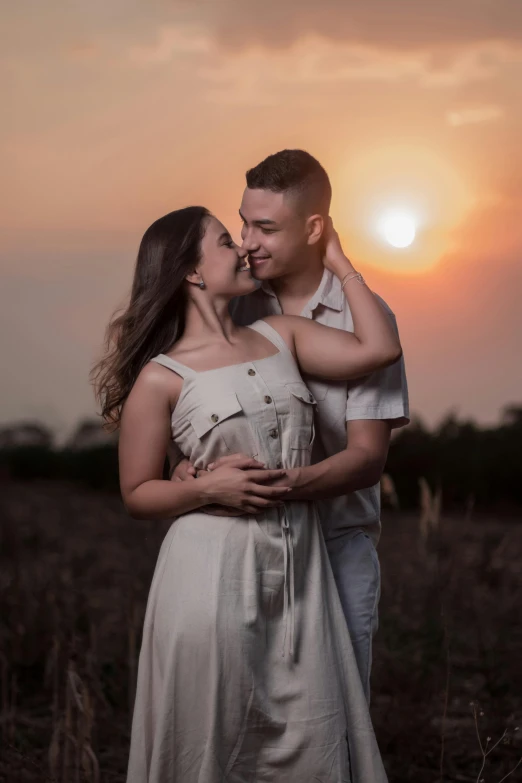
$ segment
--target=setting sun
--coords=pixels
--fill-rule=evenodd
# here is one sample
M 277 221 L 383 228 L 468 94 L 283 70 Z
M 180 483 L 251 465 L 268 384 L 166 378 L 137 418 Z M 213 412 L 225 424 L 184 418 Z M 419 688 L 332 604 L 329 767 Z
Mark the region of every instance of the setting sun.
M 392 212 L 384 215 L 380 222 L 379 229 L 385 240 L 391 245 L 396 248 L 404 248 L 410 246 L 415 239 L 416 229 L 415 221 L 412 216 L 408 214 L 399 212 Z
M 472 192 L 458 168 L 458 162 L 430 148 L 413 145 L 391 145 L 378 148 L 368 147 L 352 151 L 349 158 L 340 164 L 334 177 L 334 189 L 333 218 L 353 256 L 361 263 L 399 273 L 422 273 L 432 269 L 451 251 L 456 231 L 468 214 L 473 201 Z

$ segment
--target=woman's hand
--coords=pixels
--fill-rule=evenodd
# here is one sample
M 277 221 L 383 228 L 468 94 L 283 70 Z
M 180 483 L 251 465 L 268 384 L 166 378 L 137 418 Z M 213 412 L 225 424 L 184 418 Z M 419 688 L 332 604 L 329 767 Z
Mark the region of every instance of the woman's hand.
M 323 262 L 325 267 L 340 279 L 351 272 L 355 271 L 353 266 L 345 254 L 341 245 L 339 236 L 333 225 L 332 217 L 328 217 L 326 222 L 324 235 L 325 243 L 325 252 L 323 258 Z
M 234 508 L 244 514 L 259 514 L 265 509 L 282 505 L 282 499 L 292 490 L 288 485 L 278 486 L 269 486 L 270 482 L 284 482 L 286 470 L 251 469 L 252 458 L 248 457 L 240 458 L 236 457 L 228 463 L 199 475 L 198 480 L 201 489 L 210 506 L 217 504 L 221 506 Z
M 192 463 L 187 458 L 183 458 L 176 466 L 172 472 L 170 479 L 177 482 L 196 479 L 197 472 Z

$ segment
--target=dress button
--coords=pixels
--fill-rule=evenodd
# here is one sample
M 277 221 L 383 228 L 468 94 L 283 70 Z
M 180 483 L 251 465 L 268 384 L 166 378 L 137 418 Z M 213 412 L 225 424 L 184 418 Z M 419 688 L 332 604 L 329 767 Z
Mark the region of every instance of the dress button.
M 309 395 L 309 401 L 312 402 L 313 402 L 313 397 L 311 393 Z
M 211 419 L 213 422 L 217 422 L 219 420 L 219 416 L 217 414 L 213 414 L 211 415 Z
M 248 375 L 251 376 L 255 376 L 256 374 L 255 370 L 251 368 L 251 369 L 248 370 Z
M 278 434 L 277 430 L 273 429 L 275 430 L 271 430 L 269 434 L 271 438 L 276 439 L 278 438 Z
M 264 399 L 265 403 L 268 404 L 272 403 L 272 398 L 269 396 L 265 396 Z

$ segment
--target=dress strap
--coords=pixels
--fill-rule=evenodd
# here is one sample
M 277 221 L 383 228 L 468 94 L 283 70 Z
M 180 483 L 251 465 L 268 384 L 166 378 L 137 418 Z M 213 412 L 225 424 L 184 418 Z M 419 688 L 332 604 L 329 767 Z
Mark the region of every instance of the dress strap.
M 286 352 L 291 353 L 289 346 L 277 331 L 264 320 L 260 319 L 247 327 L 261 334 L 273 344 L 282 352 Z
M 177 374 L 184 379 L 189 375 L 194 373 L 194 371 L 177 361 L 169 357 L 164 354 L 160 354 L 150 360 L 153 361 L 171 370 Z

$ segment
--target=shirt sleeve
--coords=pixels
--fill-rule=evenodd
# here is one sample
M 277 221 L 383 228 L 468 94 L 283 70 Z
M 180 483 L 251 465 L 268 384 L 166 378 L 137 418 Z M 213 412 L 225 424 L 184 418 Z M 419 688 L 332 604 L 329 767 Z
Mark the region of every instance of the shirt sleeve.
M 364 378 L 348 383 L 346 411 L 346 421 L 377 419 L 390 421 L 392 428 L 399 428 L 409 423 L 409 401 L 404 359 L 402 356 L 397 362 Z M 396 318 L 387 306 L 386 308 L 397 330 Z

